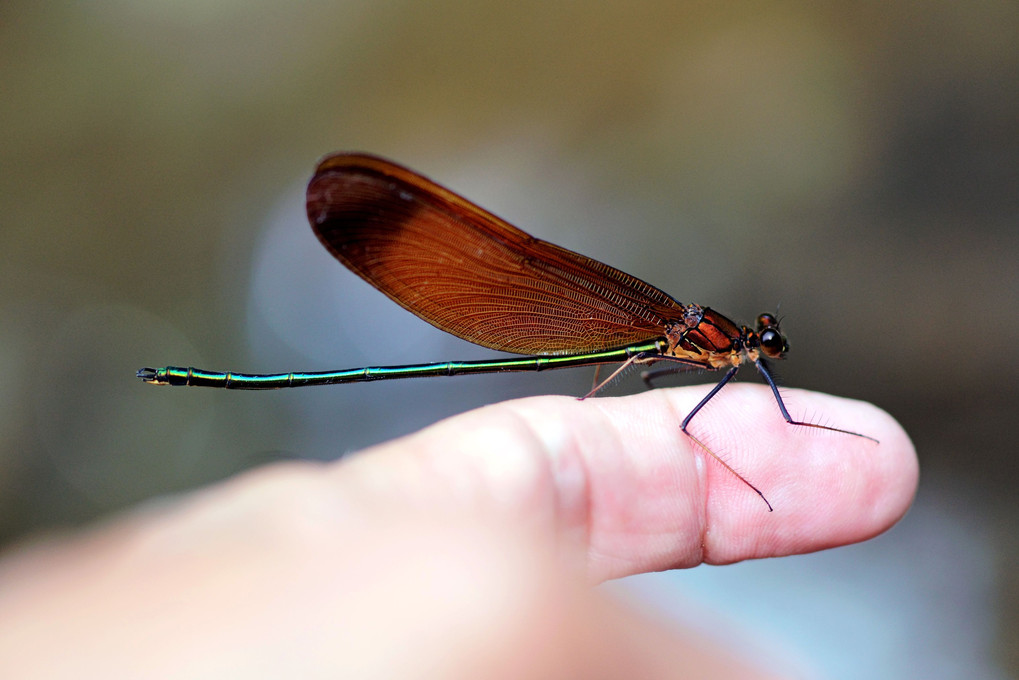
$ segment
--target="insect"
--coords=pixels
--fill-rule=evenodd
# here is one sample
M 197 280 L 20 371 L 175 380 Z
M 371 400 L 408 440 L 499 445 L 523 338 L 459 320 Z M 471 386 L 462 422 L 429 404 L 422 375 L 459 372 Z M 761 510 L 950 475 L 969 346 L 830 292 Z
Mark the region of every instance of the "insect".
M 682 303 L 648 283 L 605 264 L 527 234 L 457 194 L 396 163 L 367 154 L 343 153 L 327 156 L 319 164 L 307 188 L 307 217 L 320 242 L 342 263 L 405 309 L 444 331 L 486 348 L 527 356 L 473 361 L 457 361 L 386 367 L 365 367 L 324 372 L 265 374 L 214 372 L 185 367 L 143 368 L 136 375 L 147 383 L 256 390 L 408 378 L 518 371 L 532 371 L 619 363 L 619 367 L 585 396 L 592 396 L 629 366 L 667 362 L 673 371 L 693 368 L 725 372 L 720 380 L 681 422 L 682 431 L 770 505 L 763 493 L 695 437 L 687 428 L 697 413 L 748 363 L 754 363 L 770 387 L 786 423 L 873 439 L 852 431 L 792 419 L 782 399 L 768 361 L 784 358 L 789 346 L 773 314 L 760 314 L 754 328 L 740 326 L 710 307 Z

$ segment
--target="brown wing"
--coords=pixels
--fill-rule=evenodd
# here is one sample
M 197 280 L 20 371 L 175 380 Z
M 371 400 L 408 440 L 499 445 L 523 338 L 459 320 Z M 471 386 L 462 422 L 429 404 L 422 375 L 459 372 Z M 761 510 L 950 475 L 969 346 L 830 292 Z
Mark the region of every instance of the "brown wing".
M 479 345 L 498 350 L 524 354 L 569 354 L 615 348 L 663 336 L 665 322 L 682 318 L 680 304 L 664 292 L 617 269 L 529 235 L 452 192 L 407 169 L 377 157 L 358 154 L 335 154 L 322 160 L 306 191 L 309 222 L 322 243 L 337 259 L 403 307 L 442 330 Z

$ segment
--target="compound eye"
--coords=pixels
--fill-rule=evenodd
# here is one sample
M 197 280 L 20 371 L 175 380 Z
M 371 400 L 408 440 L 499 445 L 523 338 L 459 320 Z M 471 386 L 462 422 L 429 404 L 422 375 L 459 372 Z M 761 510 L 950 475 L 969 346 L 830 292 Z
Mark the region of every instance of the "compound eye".
M 771 326 L 778 326 L 778 320 L 771 314 L 767 313 L 763 313 L 757 317 L 756 323 L 756 327 L 759 332 Z
M 776 330 L 769 328 L 760 333 L 761 351 L 770 358 L 781 358 L 788 350 L 788 344 L 784 336 Z

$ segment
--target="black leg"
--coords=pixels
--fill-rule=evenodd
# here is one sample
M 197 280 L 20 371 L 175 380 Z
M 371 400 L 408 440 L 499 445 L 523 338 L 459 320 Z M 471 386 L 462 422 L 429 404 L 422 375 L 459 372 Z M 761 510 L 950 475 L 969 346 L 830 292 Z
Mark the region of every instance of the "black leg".
M 864 434 L 833 427 L 809 422 L 794 420 L 790 415 L 779 392 L 777 384 L 772 374 L 769 366 L 763 358 L 758 358 L 756 365 L 770 387 L 776 400 L 783 417 L 788 424 L 827 430 L 856 436 L 868 439 L 880 444 L 879 440 Z
M 668 375 L 672 375 L 690 370 L 688 367 L 673 366 L 674 367 L 643 371 L 641 377 L 647 389 L 655 389 L 654 380 Z
M 761 497 L 770 512 L 774 509 L 761 490 L 754 485 L 721 458 L 688 430 L 688 426 L 693 418 L 736 374 L 739 367 L 734 365 L 712 389 L 691 411 L 683 420 L 681 426 L 682 432 L 726 469 Z
M 663 376 L 676 374 L 696 369 L 707 370 L 712 370 L 711 366 L 707 364 L 679 358 L 666 356 L 656 357 L 656 360 L 667 361 L 679 365 L 666 368 L 661 368 L 642 372 L 641 377 L 647 389 L 655 389 L 654 380 Z
M 687 426 L 695 415 L 732 379 L 738 371 L 739 366 L 732 366 L 710 392 L 700 401 L 682 421 L 681 428 L 684 433 L 690 434 L 687 430 Z

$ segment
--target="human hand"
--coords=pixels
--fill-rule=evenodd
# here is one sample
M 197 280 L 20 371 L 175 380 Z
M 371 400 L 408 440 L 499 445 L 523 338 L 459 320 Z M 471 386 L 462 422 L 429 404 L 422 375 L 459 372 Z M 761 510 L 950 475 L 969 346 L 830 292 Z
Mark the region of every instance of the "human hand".
M 784 393 L 799 412 L 821 413 L 841 427 L 866 433 L 882 442 L 786 425 L 764 386 L 733 385 L 691 424 L 693 431 L 766 494 L 776 510 L 769 514 L 760 498 L 681 434 L 678 423 L 703 393 L 702 388 L 660 390 L 630 397 L 577 400 L 557 396 L 527 399 L 485 407 L 332 464 L 286 464 L 270 466 L 184 498 L 156 505 L 77 537 L 51 540 L 9 552 L 0 563 L 0 677 L 446 677 L 758 677 L 703 641 L 692 639 L 580 585 L 635 573 L 811 551 L 867 539 L 888 528 L 905 512 L 916 489 L 917 466 L 912 444 L 892 418 L 870 405 L 797 390 Z

